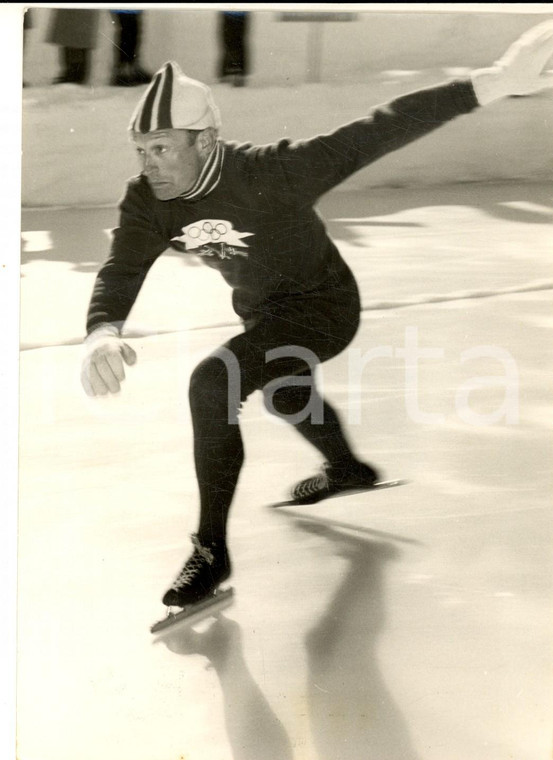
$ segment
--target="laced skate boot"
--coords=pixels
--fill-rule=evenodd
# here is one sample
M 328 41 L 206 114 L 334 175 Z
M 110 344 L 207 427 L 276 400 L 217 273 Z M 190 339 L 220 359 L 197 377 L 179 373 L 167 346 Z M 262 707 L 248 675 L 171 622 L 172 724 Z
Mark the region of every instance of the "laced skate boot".
M 183 567 L 170 589 L 165 594 L 162 600 L 164 605 L 183 607 L 197 602 L 211 595 L 223 581 L 231 575 L 231 563 L 225 544 L 218 545 L 214 543 L 208 546 L 202 546 L 196 534 L 191 535 L 194 551 Z
M 353 460 L 344 465 L 333 465 L 325 463 L 318 474 L 299 482 L 292 491 L 291 497 L 295 504 L 312 504 L 336 494 L 350 491 L 370 489 L 379 481 L 379 474 L 369 465 Z

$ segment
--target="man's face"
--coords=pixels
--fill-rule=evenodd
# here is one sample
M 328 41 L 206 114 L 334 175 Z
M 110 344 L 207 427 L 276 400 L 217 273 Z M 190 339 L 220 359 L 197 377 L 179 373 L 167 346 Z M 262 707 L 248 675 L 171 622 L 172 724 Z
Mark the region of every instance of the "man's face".
M 141 163 L 143 173 L 146 177 L 156 198 L 160 200 L 168 200 L 178 197 L 191 188 L 199 176 L 204 161 L 198 138 L 194 144 L 190 146 L 190 135 L 184 130 L 167 129 L 143 134 L 134 134 L 134 140 Z

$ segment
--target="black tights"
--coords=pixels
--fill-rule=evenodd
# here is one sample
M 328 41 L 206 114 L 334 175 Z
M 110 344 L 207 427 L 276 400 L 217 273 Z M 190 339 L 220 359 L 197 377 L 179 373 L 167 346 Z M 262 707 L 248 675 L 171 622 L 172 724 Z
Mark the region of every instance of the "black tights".
M 352 304 L 333 315 L 323 308 L 320 314 L 311 312 L 310 320 L 301 307 L 259 319 L 251 329 L 235 337 L 200 363 L 192 374 L 189 393 L 194 437 L 194 457 L 200 495 L 200 521 L 198 533 L 202 543 L 225 540 L 228 515 L 244 459 L 244 450 L 238 418 L 240 406 L 254 390 L 264 390 L 266 409 L 284 418 L 332 464 L 339 466 L 355 460 L 336 412 L 317 392 L 313 372 L 316 365 L 341 352 L 350 342 L 358 326 L 358 308 L 355 299 Z M 282 355 L 275 357 L 267 352 L 276 349 Z

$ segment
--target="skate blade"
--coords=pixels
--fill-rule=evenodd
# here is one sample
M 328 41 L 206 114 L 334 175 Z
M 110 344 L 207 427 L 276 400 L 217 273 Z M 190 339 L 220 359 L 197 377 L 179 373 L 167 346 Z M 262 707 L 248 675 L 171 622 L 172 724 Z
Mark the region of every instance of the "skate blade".
M 231 588 L 220 590 L 206 599 L 183 608 L 180 612 L 176 613 L 169 612 L 166 618 L 157 622 L 150 628 L 150 632 L 154 634 L 166 631 L 174 631 L 179 628 L 186 626 L 190 626 L 218 613 L 227 608 L 233 603 L 234 590 L 231 586 Z
M 317 502 L 309 503 L 304 503 L 293 499 L 280 502 L 273 504 L 271 508 L 277 508 L 289 506 L 315 506 L 323 501 L 355 495 L 368 493 L 379 490 L 396 487 L 408 484 L 409 480 L 399 479 L 394 480 L 381 481 L 368 488 L 364 488 L 350 489 L 335 493 L 321 499 Z

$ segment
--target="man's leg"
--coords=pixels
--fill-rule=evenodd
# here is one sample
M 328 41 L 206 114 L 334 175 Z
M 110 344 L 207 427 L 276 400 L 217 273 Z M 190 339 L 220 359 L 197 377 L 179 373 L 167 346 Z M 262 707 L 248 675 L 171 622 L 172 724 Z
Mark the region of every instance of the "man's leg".
M 273 395 L 274 412 L 300 416 L 292 421 L 299 433 L 320 451 L 335 470 L 355 462 L 335 409 L 321 399 L 322 414 L 317 421 L 302 413 L 312 393 L 316 394 L 311 357 L 317 364 L 335 356 L 347 347 L 357 329 L 359 313 L 356 298 L 335 304 L 331 295 L 311 304 L 308 313 L 302 300 L 295 306 L 288 304 L 276 314 L 259 315 L 243 334 L 236 336 L 197 366 L 191 377 L 189 393 L 194 436 L 194 457 L 200 497 L 200 518 L 194 553 L 164 598 L 164 603 L 182 606 L 208 593 L 230 574 L 230 562 L 226 547 L 226 532 L 229 513 L 244 459 L 244 449 L 238 421 L 239 407 L 253 391 L 265 389 L 272 382 L 283 378 L 308 380 L 308 386 L 299 382 L 286 388 L 279 387 Z M 270 353 L 276 350 L 280 354 L 275 360 Z
M 66 47 L 60 48 L 60 59 L 62 63 L 62 74 L 54 80 L 54 84 L 72 83 L 81 84 L 85 83 L 88 76 L 89 67 L 90 51 L 86 49 Z
M 294 427 L 309 443 L 318 449 L 326 460 L 335 470 L 346 469 L 356 460 L 344 433 L 338 414 L 330 404 L 319 396 L 314 379 L 303 360 L 293 357 L 287 358 L 276 367 L 266 363 L 264 345 L 256 350 L 256 334 L 249 333 L 232 340 L 224 349 L 227 362 L 215 354 L 203 361 L 194 371 L 190 385 L 190 400 L 194 438 L 194 457 L 200 497 L 200 517 L 198 535 L 201 544 L 224 544 L 229 511 L 244 461 L 244 449 L 238 418 L 240 403 L 255 390 L 263 388 L 269 381 L 289 377 L 309 380 L 309 385 L 294 385 L 278 389 L 272 396 L 273 409 L 284 419 L 295 417 L 299 418 Z M 318 399 L 318 406 L 321 412 L 320 419 L 314 420 L 307 410 L 315 395 Z
M 141 43 L 142 17 L 142 11 L 130 12 L 120 12 L 112 11 L 111 15 L 117 25 L 116 43 L 117 57 L 110 82 L 111 86 L 132 86 L 145 84 L 151 82 L 152 76 L 139 65 L 139 55 Z
M 300 417 L 300 421 L 292 423 L 297 431 L 322 454 L 326 461 L 321 472 L 307 478 L 296 485 L 292 492 L 292 498 L 298 503 L 314 503 L 333 493 L 358 488 L 370 488 L 380 477 L 374 468 L 358 459 L 346 437 L 338 413 L 327 401 L 321 399 L 324 423 L 320 424 L 309 415 L 302 415 L 301 411 L 307 408 L 313 402 L 308 393 L 317 393 L 316 388 L 308 389 L 301 387 L 282 388 L 273 395 L 272 403 L 275 411 L 285 419 L 295 415 Z
M 192 537 L 194 549 L 181 571 L 163 597 L 163 604 L 184 607 L 208 596 L 230 575 L 231 565 L 226 543 L 226 530 L 229 511 L 244 458 L 244 450 L 238 421 L 240 372 L 234 373 L 238 362 L 231 356 L 228 365 L 223 357 L 228 357 L 225 347 L 221 347 L 219 351 L 203 360 L 194 370 L 190 380 L 189 397 L 192 419 L 194 443 L 194 458 L 200 498 L 200 513 L 198 531 Z
M 299 378 L 305 377 L 310 379 L 309 385 L 293 385 L 279 389 L 271 395 L 271 403 L 275 413 L 285 421 L 296 420 L 291 423 L 300 435 L 320 452 L 327 461 L 337 465 L 345 461 L 350 461 L 354 458 L 343 428 L 339 415 L 329 402 L 321 397 L 316 386 L 315 378 L 311 376 L 311 372 L 308 370 L 303 373 L 298 373 Z M 309 411 L 310 407 L 316 407 L 320 414 L 312 415 Z
M 238 361 L 232 354 L 226 362 L 221 356 L 229 357 L 223 346 L 219 352 L 208 357 L 197 366 L 191 377 L 189 393 L 194 439 L 194 458 L 200 498 L 200 517 L 198 535 L 200 542 L 204 545 L 225 543 L 228 514 L 244 460 L 244 449 L 238 419 L 241 376 Z
M 138 16 L 133 13 L 124 13 L 119 15 L 120 29 L 120 62 L 132 64 L 134 61 L 138 42 L 139 24 Z
M 315 378 L 311 376 L 317 364 L 331 359 L 347 348 L 356 333 L 359 322 L 360 306 L 357 287 L 351 274 L 346 271 L 338 279 L 333 289 L 317 295 L 310 294 L 305 298 L 287 303 L 283 312 L 261 322 L 261 331 L 266 325 L 265 345 L 269 346 L 276 336 L 284 348 L 278 354 L 295 353 L 294 345 L 302 347 L 308 366 L 302 370 L 291 365 L 278 366 L 279 359 L 269 364 L 269 374 L 273 377 L 286 376 L 288 368 L 296 378 L 290 378 L 290 384 L 276 382 L 276 388 L 262 384 L 265 396 L 270 395 L 270 404 L 265 403 L 268 409 L 292 424 L 299 433 L 322 454 L 326 461 L 321 472 L 298 483 L 292 494 L 296 502 L 313 503 L 334 492 L 372 486 L 380 477 L 374 468 L 359 460 L 345 434 L 339 415 L 331 405 L 320 397 L 315 386 Z M 301 377 L 303 371 L 312 382 L 303 381 Z M 315 366 L 309 357 L 316 357 Z M 271 357 L 278 352 L 270 352 Z
M 318 364 L 335 356 L 347 347 L 357 330 L 359 315 L 359 302 L 354 297 L 336 304 L 326 298 L 317 303 L 310 302 L 308 311 L 302 300 L 295 306 L 289 304 L 277 314 L 259 316 L 243 334 L 234 337 L 220 350 L 203 361 L 194 371 L 190 385 L 190 401 L 193 421 L 195 462 L 200 494 L 200 540 L 225 542 L 228 515 L 244 459 L 244 450 L 238 420 L 239 407 L 254 390 L 263 390 L 265 394 L 275 381 L 278 387 L 271 395 L 273 411 L 294 425 L 295 429 L 320 452 L 335 475 L 350 472 L 359 464 L 346 437 L 337 412 L 317 391 L 313 371 Z M 309 408 L 314 399 L 319 413 L 311 416 Z M 283 378 L 290 378 L 290 384 L 286 386 L 280 383 Z
M 200 513 L 197 534 L 193 535 L 194 551 L 163 598 L 165 604 L 183 607 L 208 595 L 230 575 L 231 565 L 226 543 L 228 517 L 244 459 L 244 450 L 238 417 L 241 404 L 255 389 L 261 389 L 272 380 L 309 373 L 309 368 L 301 358 L 293 356 L 266 363 L 266 351 L 285 346 L 286 333 L 279 332 L 272 323 L 263 321 L 253 329 L 234 338 L 200 363 L 192 373 L 189 392 L 194 438 L 194 458 L 200 498 Z M 298 429 L 328 457 L 341 457 L 348 449 L 335 413 L 328 404 L 324 404 L 324 419 L 311 436 L 309 423 L 298 422 Z M 292 388 L 276 392 L 278 406 L 293 414 L 303 411 L 303 394 L 296 394 Z
M 338 414 L 328 402 L 319 397 L 312 372 L 317 365 L 334 357 L 347 347 L 356 333 L 359 321 L 359 303 L 354 280 L 346 272 L 333 291 L 315 298 L 290 301 L 276 312 L 257 316 L 244 333 L 234 337 L 221 349 L 205 359 L 193 372 L 190 385 L 190 400 L 194 432 L 194 455 L 200 495 L 200 516 L 199 535 L 201 540 L 224 542 L 229 511 L 244 460 L 244 450 L 238 420 L 239 406 L 256 390 L 267 390 L 275 380 L 278 387 L 272 394 L 273 412 L 284 416 L 309 443 L 317 448 L 335 473 L 349 472 L 357 460 L 345 435 Z M 312 417 L 307 407 L 314 396 L 319 402 L 318 406 L 322 413 Z M 279 381 L 283 378 L 291 378 L 291 384 L 284 388 Z

